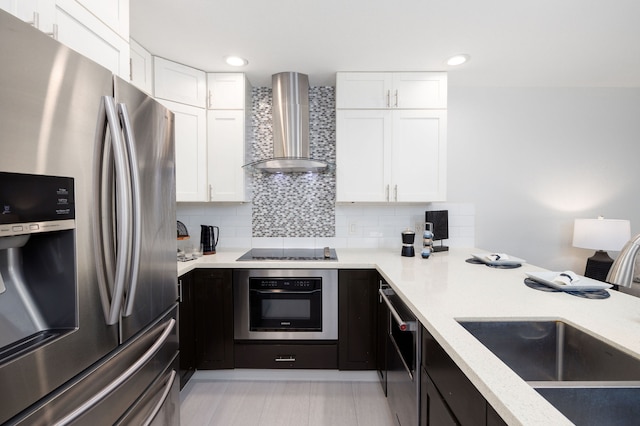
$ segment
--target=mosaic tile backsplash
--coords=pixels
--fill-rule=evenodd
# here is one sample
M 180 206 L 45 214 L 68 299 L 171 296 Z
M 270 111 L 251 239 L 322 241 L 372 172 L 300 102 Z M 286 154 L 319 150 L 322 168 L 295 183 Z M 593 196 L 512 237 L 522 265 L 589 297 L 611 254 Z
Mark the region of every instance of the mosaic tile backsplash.
M 335 171 L 331 170 L 324 173 L 299 173 L 273 174 L 256 170 L 252 172 L 251 187 L 253 195 L 252 210 L 252 237 L 335 237 L 335 204 L 336 184 Z M 335 87 L 311 87 L 309 91 L 310 141 L 310 157 L 335 164 Z M 252 128 L 250 158 L 251 162 L 273 157 L 272 116 L 272 88 L 259 87 L 252 90 Z

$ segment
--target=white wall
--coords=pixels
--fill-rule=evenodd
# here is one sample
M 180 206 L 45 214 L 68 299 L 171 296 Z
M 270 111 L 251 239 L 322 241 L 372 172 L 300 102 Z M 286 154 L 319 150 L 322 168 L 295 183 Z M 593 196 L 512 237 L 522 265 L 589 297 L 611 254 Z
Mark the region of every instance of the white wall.
M 592 255 L 593 251 L 572 248 L 573 219 L 578 218 L 594 218 L 601 214 L 607 218 L 631 220 L 632 236 L 640 231 L 640 89 L 522 88 L 474 88 L 453 86 L 449 88 L 448 155 L 448 201 L 453 202 L 467 202 L 475 204 L 476 222 L 476 246 L 489 250 L 509 253 L 550 269 L 572 269 L 582 274 L 586 258 Z

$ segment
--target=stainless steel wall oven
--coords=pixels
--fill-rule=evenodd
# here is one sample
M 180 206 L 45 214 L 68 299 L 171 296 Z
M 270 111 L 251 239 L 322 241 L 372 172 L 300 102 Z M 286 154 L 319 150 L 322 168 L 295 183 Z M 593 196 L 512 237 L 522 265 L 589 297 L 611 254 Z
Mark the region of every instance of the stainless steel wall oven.
M 241 340 L 337 340 L 338 294 L 338 285 L 337 270 L 325 269 L 312 270 L 306 269 L 246 269 L 234 271 L 234 293 L 235 339 Z

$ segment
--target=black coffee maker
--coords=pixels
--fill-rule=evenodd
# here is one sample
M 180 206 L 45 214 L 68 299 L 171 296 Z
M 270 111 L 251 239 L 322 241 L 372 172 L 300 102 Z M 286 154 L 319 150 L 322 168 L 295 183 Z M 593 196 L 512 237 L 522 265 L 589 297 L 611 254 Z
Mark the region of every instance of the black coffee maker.
M 415 239 L 415 232 L 409 229 L 407 229 L 401 233 L 402 239 L 402 248 L 401 255 L 407 257 L 414 257 L 415 255 L 414 243 Z
M 201 242 L 203 254 L 205 255 L 216 254 L 216 246 L 218 242 L 219 234 L 219 228 L 216 226 L 201 225 Z

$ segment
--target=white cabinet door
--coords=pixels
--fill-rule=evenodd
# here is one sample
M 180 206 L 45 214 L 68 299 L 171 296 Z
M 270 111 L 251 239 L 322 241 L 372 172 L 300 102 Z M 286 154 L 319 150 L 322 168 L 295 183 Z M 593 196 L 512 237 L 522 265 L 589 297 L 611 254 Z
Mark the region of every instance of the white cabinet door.
M 245 90 L 249 89 L 245 87 L 245 75 L 242 73 L 208 73 L 207 78 L 208 93 L 207 96 L 207 107 L 210 109 L 245 109 Z
M 55 11 L 54 2 L 50 0 L 0 0 L 0 8 L 10 13 L 33 26 L 43 32 L 53 36 L 55 33 L 54 27 L 55 21 Z
M 83 6 L 100 20 L 117 33 L 125 40 L 129 40 L 129 0 L 75 0 Z
M 391 112 L 376 110 L 336 110 L 336 202 L 384 202 L 389 201 L 391 167 L 390 160 L 390 152 L 392 132 Z
M 60 42 L 110 70 L 124 79 L 129 80 L 129 46 L 128 39 L 125 40 L 99 20 L 96 16 L 92 14 L 78 3 L 72 0 L 57 0 L 55 6 L 55 19 L 57 26 L 57 38 Z
M 202 71 L 174 62 L 158 57 L 154 57 L 154 92 L 156 97 L 186 104 L 198 107 L 205 108 L 206 88 L 206 74 Z
M 390 97 L 392 75 L 388 73 L 360 72 L 339 72 L 336 76 L 336 108 L 376 109 L 389 108 L 391 100 Z
M 447 109 L 447 74 L 443 72 L 408 72 L 406 73 L 393 73 L 392 107 L 402 109 Z
M 209 201 L 240 202 L 246 201 L 245 190 L 245 171 L 242 167 L 245 162 L 245 131 L 244 110 L 209 110 L 207 114 L 208 134 L 207 142 L 208 148 L 208 167 Z
M 391 154 L 392 171 L 391 186 L 392 192 L 391 201 L 406 202 L 446 201 L 446 111 L 440 110 L 435 111 L 423 110 L 399 110 L 393 112 L 393 132 Z
M 336 109 L 446 109 L 447 101 L 447 74 L 443 72 L 370 73 L 339 72 L 336 76 L 337 97 L 336 102 Z
M 132 84 L 149 94 L 153 96 L 153 57 L 148 51 L 134 40 L 130 39 L 130 80 Z
M 207 192 L 207 166 L 206 113 L 205 109 L 165 100 L 158 100 L 175 114 L 175 140 L 176 162 L 176 201 L 208 201 Z

